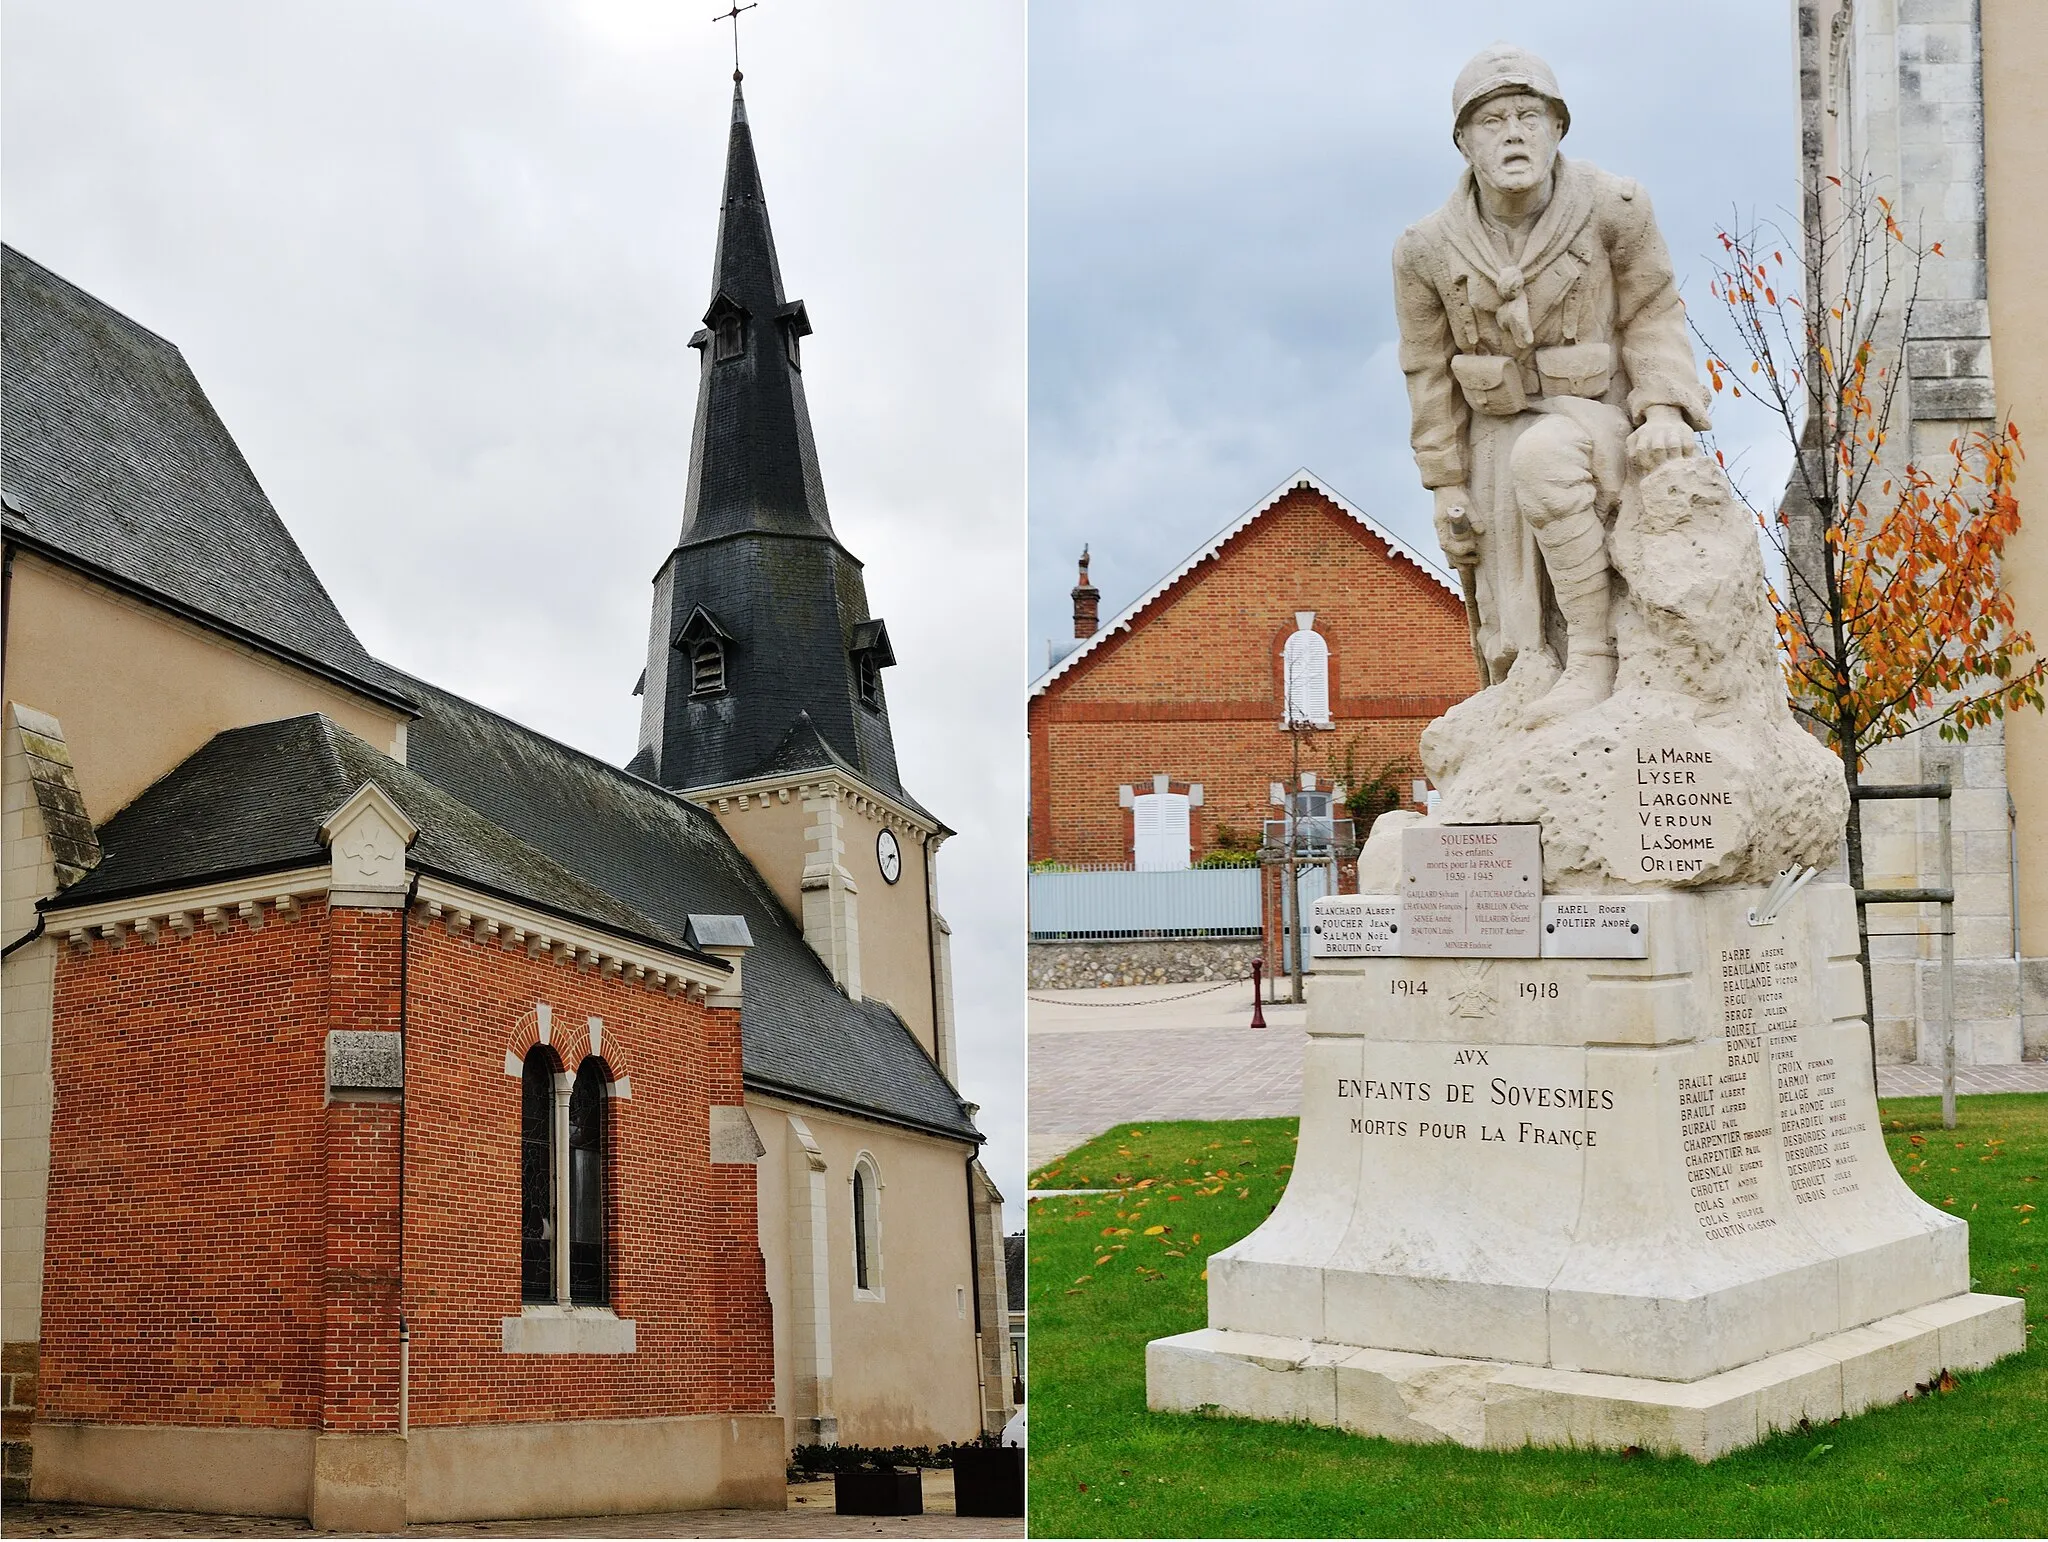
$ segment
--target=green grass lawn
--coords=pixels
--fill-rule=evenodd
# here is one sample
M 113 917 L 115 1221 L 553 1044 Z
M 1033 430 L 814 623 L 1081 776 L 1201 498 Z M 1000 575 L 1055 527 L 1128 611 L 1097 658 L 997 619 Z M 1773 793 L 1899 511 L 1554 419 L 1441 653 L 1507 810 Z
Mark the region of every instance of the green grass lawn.
M 1770 1441 L 1702 1467 L 1685 1459 L 1555 1450 L 1479 1452 L 1448 1444 L 1413 1447 L 1311 1426 L 1148 1412 L 1145 1403 L 1144 1344 L 1206 1323 L 1205 1259 L 1255 1227 L 1279 1199 L 1294 1159 L 1294 1120 L 1124 1125 L 1032 1175 L 1033 1188 L 1115 1188 L 1114 1194 L 1033 1201 L 1029 1224 L 1031 1371 L 1031 1531 L 1034 1536 L 1725 1535 L 2048 1535 L 2048 1333 L 2040 1333 L 2048 1239 L 2048 1094 L 1965 1097 L 1957 1131 L 1942 1131 L 1937 1099 L 1893 1100 L 1881 1106 L 1887 1144 L 1905 1179 L 1924 1197 L 1969 1219 L 1976 1289 L 2028 1298 L 2029 1351 L 1940 1392 Z

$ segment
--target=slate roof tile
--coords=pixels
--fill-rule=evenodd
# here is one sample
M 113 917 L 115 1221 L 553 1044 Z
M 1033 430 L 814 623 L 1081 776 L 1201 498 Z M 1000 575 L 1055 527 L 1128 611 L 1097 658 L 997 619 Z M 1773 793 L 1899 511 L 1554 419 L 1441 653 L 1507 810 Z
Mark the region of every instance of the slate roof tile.
M 271 504 L 177 347 L 10 247 L 0 247 L 0 474 L 7 537 L 146 594 L 384 700 L 377 668 L 338 611 Z

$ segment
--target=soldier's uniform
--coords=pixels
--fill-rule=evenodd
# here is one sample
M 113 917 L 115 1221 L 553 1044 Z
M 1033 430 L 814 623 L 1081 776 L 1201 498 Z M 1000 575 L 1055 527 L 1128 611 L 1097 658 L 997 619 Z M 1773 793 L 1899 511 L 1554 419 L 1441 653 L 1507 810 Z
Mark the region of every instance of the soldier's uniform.
M 1402 365 L 1411 399 L 1414 453 L 1425 487 L 1467 486 L 1477 543 L 1480 646 L 1496 683 L 1522 655 L 1546 648 L 1562 661 L 1611 662 L 1614 648 L 1606 532 L 1627 474 L 1623 444 L 1650 406 L 1669 405 L 1697 431 L 1709 427 L 1707 395 L 1699 380 L 1669 257 L 1645 194 L 1635 183 L 1558 155 L 1551 201 L 1522 238 L 1511 238 L 1484 218 L 1469 168 L 1445 206 L 1405 231 L 1396 247 L 1393 273 Z M 1459 117 L 1485 96 L 1469 90 Z M 1529 87 L 1514 79 L 1490 92 Z

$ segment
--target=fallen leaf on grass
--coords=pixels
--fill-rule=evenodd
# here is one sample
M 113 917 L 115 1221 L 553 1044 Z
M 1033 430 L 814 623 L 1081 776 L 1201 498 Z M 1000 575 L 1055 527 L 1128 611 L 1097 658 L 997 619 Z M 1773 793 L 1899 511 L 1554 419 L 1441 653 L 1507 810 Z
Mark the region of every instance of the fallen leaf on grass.
M 1163 1225 L 1154 1225 L 1146 1228 L 1142 1234 L 1148 1236 L 1158 1235 L 1163 1233 L 1168 1229 Z
M 1805 1460 L 1810 1461 L 1817 1459 L 1834 1448 L 1832 1443 L 1823 1442 L 1813 1447 L 1806 1455 Z

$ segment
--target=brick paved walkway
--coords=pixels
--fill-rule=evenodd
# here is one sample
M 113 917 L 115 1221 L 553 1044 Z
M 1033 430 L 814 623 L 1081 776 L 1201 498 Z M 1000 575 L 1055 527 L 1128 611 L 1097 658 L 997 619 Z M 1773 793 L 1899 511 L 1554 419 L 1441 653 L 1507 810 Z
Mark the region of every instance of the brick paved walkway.
M 636 1515 L 410 1525 L 403 1536 L 635 1538 L 860 1537 L 1024 1537 L 1024 1521 L 954 1516 L 950 1470 L 924 1473 L 925 1515 L 918 1517 L 843 1517 L 834 1513 L 831 1481 L 790 1485 L 786 1511 L 715 1510 Z M 150 1538 L 316 1536 L 308 1522 L 298 1519 L 216 1516 L 38 1503 L 7 1505 L 3 1527 L 8 1537 L 93 1537 Z
M 2018 1065 L 1978 1067 L 1957 1067 L 1956 1086 L 1959 1095 L 2010 1092 L 2048 1092 L 2048 1062 L 2031 1062 Z M 1887 1097 L 1918 1096 L 1939 1096 L 1941 1089 L 1941 1073 L 1939 1067 L 1917 1064 L 1878 1067 L 1878 1081 L 1881 1095 Z
M 1306 1007 L 1268 1004 L 1266 1030 L 1250 1030 L 1251 996 L 1249 982 L 1235 982 L 1220 989 L 1168 985 L 1033 993 L 1029 1007 L 1030 1101 L 1029 1161 L 1034 1168 L 1118 1123 L 1140 1119 L 1214 1119 L 1293 1115 L 1299 1110 Z
M 1168 985 L 1031 993 L 1029 1010 L 1030 1164 L 1034 1169 L 1118 1123 L 1152 1119 L 1215 1119 L 1286 1116 L 1298 1113 L 1306 1007 L 1268 1005 L 1266 1031 L 1250 1030 L 1250 984 L 1238 982 L 1219 989 Z M 2048 1092 L 2048 1062 L 2013 1066 L 1958 1068 L 1958 1093 Z M 1880 1092 L 1885 1097 L 1939 1095 L 1940 1070 L 1922 1064 L 1879 1067 Z

